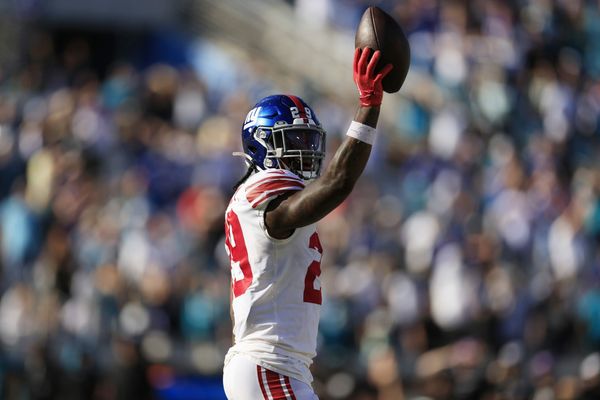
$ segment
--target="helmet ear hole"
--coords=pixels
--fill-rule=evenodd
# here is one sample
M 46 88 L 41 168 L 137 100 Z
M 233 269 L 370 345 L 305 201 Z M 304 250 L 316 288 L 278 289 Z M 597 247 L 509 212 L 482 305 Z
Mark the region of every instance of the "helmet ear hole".
M 256 153 L 257 150 L 255 146 L 251 145 L 249 147 L 248 145 L 248 150 L 252 153 Z

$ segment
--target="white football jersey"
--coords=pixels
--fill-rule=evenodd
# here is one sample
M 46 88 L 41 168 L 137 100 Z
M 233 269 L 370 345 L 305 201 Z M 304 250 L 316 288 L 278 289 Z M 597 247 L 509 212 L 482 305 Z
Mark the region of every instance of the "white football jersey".
M 312 379 L 309 367 L 316 352 L 316 344 L 321 302 L 320 267 L 322 248 L 314 224 L 295 230 L 291 237 L 281 240 L 270 237 L 264 223 L 264 212 L 270 200 L 288 192 L 304 189 L 304 181 L 287 170 L 269 169 L 255 173 L 240 186 L 231 200 L 226 212 L 225 230 L 227 251 L 230 257 L 232 280 L 232 301 L 235 343 L 228 353 L 225 363 L 236 353 L 243 353 L 265 368 L 310 384 Z

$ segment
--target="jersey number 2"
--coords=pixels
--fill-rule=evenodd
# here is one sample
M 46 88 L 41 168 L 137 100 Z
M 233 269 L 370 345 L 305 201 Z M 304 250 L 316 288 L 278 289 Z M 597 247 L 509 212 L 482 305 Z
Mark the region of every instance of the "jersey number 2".
M 309 244 L 309 248 L 316 250 L 318 253 L 318 260 L 314 260 L 309 266 L 305 278 L 305 286 L 304 290 L 303 301 L 316 304 L 322 304 L 322 294 L 320 286 L 316 290 L 315 285 L 316 280 L 321 274 L 321 268 L 320 263 L 323 250 L 317 232 L 316 232 L 310 237 Z
M 232 289 L 234 298 L 244 294 L 252 282 L 253 278 L 253 273 L 248 258 L 247 249 L 238 216 L 232 210 L 227 213 L 225 225 L 225 243 L 229 256 L 232 269 Z M 321 274 L 320 261 L 323 250 L 317 233 L 316 232 L 310 237 L 309 244 L 309 248 L 316 250 L 319 254 L 318 259 L 313 261 L 309 266 L 305 278 L 305 285 L 303 297 L 303 301 L 316 304 L 322 304 L 322 299 L 321 288 L 315 289 L 315 282 Z
M 252 282 L 253 278 L 252 270 L 248 258 L 248 254 L 242 230 L 238 217 L 233 211 L 229 211 L 226 216 L 225 229 L 225 244 L 229 255 L 232 271 L 232 289 L 234 297 L 237 297 L 245 293 L 245 292 Z

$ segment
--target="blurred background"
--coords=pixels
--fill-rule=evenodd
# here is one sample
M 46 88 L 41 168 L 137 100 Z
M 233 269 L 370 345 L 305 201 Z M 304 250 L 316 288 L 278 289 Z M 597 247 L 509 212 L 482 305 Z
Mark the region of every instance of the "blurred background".
M 475 399 L 600 399 L 600 1 L 584 0 L 263 0 L 0 0 L 0 399 L 50 399 L 224 399 L 221 378 L 223 357 L 232 341 L 229 314 L 229 267 L 223 244 L 223 214 L 234 185 L 246 169 L 230 152 L 240 150 L 240 126 L 249 108 L 264 95 L 283 92 L 299 95 L 312 105 L 327 130 L 329 157 L 343 138 L 357 105 L 351 74 L 354 30 L 366 6 L 374 3 L 395 16 L 406 31 L 412 47 L 412 67 L 402 92 L 386 96 L 377 140 L 368 168 L 349 199 L 322 222 L 319 229 L 325 250 L 322 267 L 324 295 L 314 387 L 322 400 Z

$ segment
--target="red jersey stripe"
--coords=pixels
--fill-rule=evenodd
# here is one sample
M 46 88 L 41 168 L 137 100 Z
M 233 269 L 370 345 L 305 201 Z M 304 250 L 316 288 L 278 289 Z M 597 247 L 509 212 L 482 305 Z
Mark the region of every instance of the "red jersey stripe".
M 298 184 L 297 182 L 285 181 L 273 181 L 264 183 L 246 192 L 246 196 L 247 200 L 251 203 L 263 194 L 267 192 L 289 188 L 289 190 L 300 190 L 304 188 L 304 185 Z
M 286 170 L 280 169 L 269 169 L 260 174 L 262 175 L 261 179 L 253 183 L 249 184 L 249 186 L 253 186 L 265 180 L 282 179 L 292 179 L 302 181 L 298 176 Z
M 300 179 L 299 178 L 285 177 L 267 177 L 267 178 L 260 180 L 257 182 L 251 184 L 246 187 L 246 192 L 255 188 L 259 185 L 269 182 L 274 182 L 278 181 L 285 182 L 294 182 L 300 184 L 304 186 L 304 182 Z

